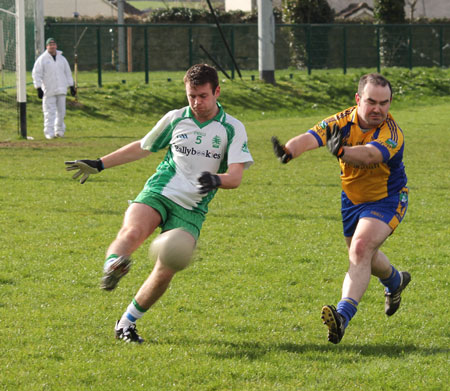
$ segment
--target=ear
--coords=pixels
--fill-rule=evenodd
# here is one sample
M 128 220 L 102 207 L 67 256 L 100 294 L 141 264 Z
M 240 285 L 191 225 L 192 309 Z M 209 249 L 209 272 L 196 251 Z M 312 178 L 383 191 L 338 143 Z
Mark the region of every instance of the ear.
M 214 95 L 217 99 L 220 95 L 220 85 L 218 86 L 217 87 L 215 91 Z
M 358 106 L 359 104 L 361 99 L 358 93 L 355 93 L 355 100 L 357 104 Z

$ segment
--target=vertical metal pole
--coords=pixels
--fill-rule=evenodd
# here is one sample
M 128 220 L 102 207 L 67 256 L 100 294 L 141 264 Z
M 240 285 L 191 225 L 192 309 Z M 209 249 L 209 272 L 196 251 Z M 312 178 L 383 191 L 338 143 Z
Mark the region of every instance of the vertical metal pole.
M 231 26 L 231 49 L 233 58 L 235 58 L 235 49 L 234 30 L 234 26 Z M 235 67 L 233 61 L 231 64 L 231 79 L 234 80 L 235 78 Z
M 189 47 L 189 69 L 193 64 L 193 38 L 192 27 L 189 27 L 188 31 Z
M 343 73 L 346 74 L 347 72 L 347 38 L 346 27 L 344 24 L 343 29 Z
M 409 69 L 412 70 L 412 52 L 412 25 L 409 25 L 409 39 L 408 56 L 408 61 Z
M 125 30 L 123 26 L 124 20 L 124 0 L 117 0 L 118 14 L 118 24 L 122 26 L 118 28 L 118 46 L 119 68 L 119 72 L 126 72 L 126 67 L 125 60 L 126 62 L 125 49 Z
M 275 24 L 272 0 L 257 0 L 258 8 L 258 64 L 260 79 L 268 83 L 275 84 L 275 60 L 274 56 L 275 46 Z
M 21 137 L 27 139 L 26 107 L 26 53 L 25 46 L 26 42 L 25 33 L 25 11 L 24 0 L 15 0 L 16 41 L 16 76 L 17 96 L 17 100 L 20 116 L 20 129 Z
M 132 27 L 127 27 L 127 63 L 128 67 L 127 70 L 128 72 L 132 72 L 133 71 L 133 67 L 132 48 Z
M 306 45 L 307 63 L 308 75 L 311 75 L 311 32 L 311 26 L 309 23 L 307 26 L 307 32 L 306 36 L 307 40 Z
M 380 26 L 376 26 L 377 32 L 376 37 L 377 37 L 376 41 L 377 45 L 377 72 L 380 73 L 381 71 L 381 63 L 380 44 Z
M 149 84 L 149 58 L 148 37 L 147 28 L 144 28 L 144 45 L 145 61 L 144 66 L 145 64 L 145 84 Z
M 35 27 L 35 59 L 45 50 L 45 42 L 44 23 L 45 25 L 44 18 L 44 9 L 43 0 L 35 0 L 35 13 L 34 17 Z
M 97 54 L 98 74 L 98 86 L 101 87 L 102 87 L 102 70 L 101 51 L 101 34 L 100 27 L 98 27 L 97 30 Z

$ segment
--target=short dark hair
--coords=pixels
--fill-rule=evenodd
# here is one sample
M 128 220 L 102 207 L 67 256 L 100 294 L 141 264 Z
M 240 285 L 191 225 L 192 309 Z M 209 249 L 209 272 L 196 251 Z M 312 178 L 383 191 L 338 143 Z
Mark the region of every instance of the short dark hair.
M 367 83 L 370 83 L 374 85 L 379 85 L 383 87 L 388 86 L 390 90 L 391 96 L 392 99 L 392 87 L 389 81 L 383 76 L 377 73 L 371 73 L 362 76 L 359 81 L 358 88 L 358 96 L 362 96 L 365 87 Z
M 214 94 L 219 84 L 218 75 L 216 70 L 212 67 L 207 64 L 196 64 L 189 68 L 186 73 L 183 80 L 185 84 L 188 83 L 192 86 L 197 86 L 204 85 L 210 83 Z

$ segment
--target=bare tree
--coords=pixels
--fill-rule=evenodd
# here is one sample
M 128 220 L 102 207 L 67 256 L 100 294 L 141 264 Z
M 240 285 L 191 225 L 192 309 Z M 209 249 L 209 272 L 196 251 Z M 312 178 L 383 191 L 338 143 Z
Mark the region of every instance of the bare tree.
M 414 14 L 418 0 L 407 0 L 407 2 L 410 8 L 410 21 L 412 22 L 414 19 Z

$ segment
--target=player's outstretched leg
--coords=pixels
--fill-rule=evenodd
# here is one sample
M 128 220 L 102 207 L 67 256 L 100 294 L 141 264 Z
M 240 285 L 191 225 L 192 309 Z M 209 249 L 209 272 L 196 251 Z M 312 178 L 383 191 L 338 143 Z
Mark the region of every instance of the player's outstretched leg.
M 127 274 L 131 266 L 131 259 L 127 257 L 123 256 L 118 257 L 109 259 L 105 264 L 103 278 L 102 276 L 100 287 L 105 290 L 109 291 L 115 289 L 117 285 L 121 278 Z
M 400 271 L 400 284 L 398 288 L 394 292 L 390 292 L 387 290 L 385 290 L 385 312 L 387 316 L 392 316 L 398 309 L 400 305 L 401 301 L 401 294 L 403 290 L 404 290 L 411 280 L 411 274 L 405 271 Z
M 119 339 L 124 341 L 127 342 L 139 343 L 140 344 L 144 342 L 144 339 L 140 337 L 138 333 L 137 332 L 136 326 L 133 322 L 128 326 L 123 328 L 119 328 L 119 324 L 120 320 L 119 319 L 116 323 L 115 330 L 115 335 L 116 339 Z
M 322 315 L 321 317 L 323 322 L 328 328 L 328 341 L 329 341 L 335 344 L 339 343 L 343 337 L 345 332 L 345 320 L 343 316 L 339 314 L 334 306 L 327 305 L 322 308 Z

